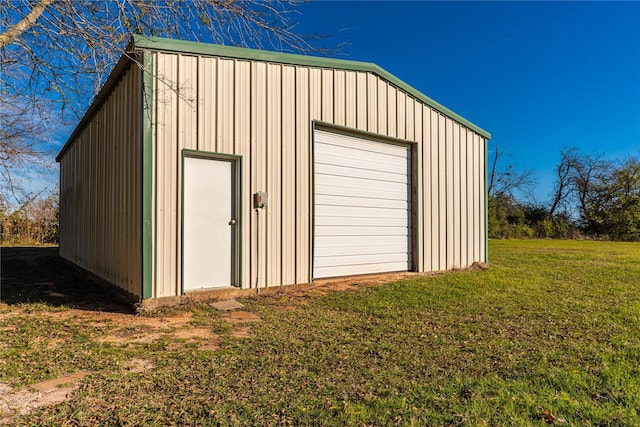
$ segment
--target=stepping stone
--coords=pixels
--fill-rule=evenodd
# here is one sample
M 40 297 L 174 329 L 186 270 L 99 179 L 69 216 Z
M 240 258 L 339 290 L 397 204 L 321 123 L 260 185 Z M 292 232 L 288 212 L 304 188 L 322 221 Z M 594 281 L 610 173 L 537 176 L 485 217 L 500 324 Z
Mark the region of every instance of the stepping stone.
M 75 382 L 85 377 L 91 373 L 88 371 L 78 371 L 78 372 L 60 377 L 58 378 L 46 381 L 31 385 L 31 388 L 41 392 L 49 392 L 56 389 L 61 385 Z
M 244 305 L 243 305 L 232 299 L 232 300 L 221 301 L 209 304 L 213 307 L 218 310 L 223 311 L 230 311 L 238 309 L 244 308 Z

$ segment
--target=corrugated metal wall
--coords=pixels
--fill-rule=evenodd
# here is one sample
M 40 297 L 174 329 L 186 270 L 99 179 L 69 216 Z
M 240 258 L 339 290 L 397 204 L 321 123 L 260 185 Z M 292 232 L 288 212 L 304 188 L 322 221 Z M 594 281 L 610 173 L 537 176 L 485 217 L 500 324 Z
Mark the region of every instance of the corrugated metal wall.
M 141 137 L 142 91 L 140 70 L 131 66 L 60 158 L 60 255 L 75 264 L 119 286 L 134 295 L 141 296 Z
M 475 261 L 485 261 L 485 141 L 482 136 L 433 109 L 372 73 L 279 64 L 248 60 L 194 56 L 155 52 L 154 111 L 153 260 L 154 297 L 175 295 L 180 293 L 180 204 L 181 150 L 185 148 L 243 156 L 243 206 L 242 287 L 254 286 L 256 277 L 256 218 L 251 207 L 251 194 L 257 191 L 268 191 L 269 206 L 260 218 L 263 235 L 260 241 L 260 286 L 310 282 L 311 237 L 310 152 L 313 121 L 320 121 L 417 143 L 418 184 L 417 267 L 421 272 L 469 266 Z

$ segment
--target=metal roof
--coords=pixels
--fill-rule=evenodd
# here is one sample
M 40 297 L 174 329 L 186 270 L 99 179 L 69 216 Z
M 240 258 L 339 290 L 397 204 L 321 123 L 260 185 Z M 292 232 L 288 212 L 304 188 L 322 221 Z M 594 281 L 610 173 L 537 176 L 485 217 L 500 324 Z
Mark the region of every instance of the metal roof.
M 432 99 L 374 63 L 312 56 L 219 45 L 206 43 L 146 36 L 134 35 L 130 43 L 102 88 L 56 157 L 58 162 L 69 145 L 90 119 L 103 100 L 110 92 L 111 87 L 117 82 L 121 75 L 134 61 L 136 53 L 147 50 L 220 57 L 260 61 L 285 64 L 366 72 L 372 73 L 388 81 L 399 88 L 438 111 L 476 132 L 487 139 L 491 138 L 490 133 L 471 122 Z
M 426 104 L 475 131 L 484 137 L 490 139 L 490 133 L 469 121 L 427 96 L 374 63 L 312 56 L 268 51 L 180 40 L 135 35 L 133 39 L 136 48 L 184 53 L 261 61 L 286 64 L 367 72 L 373 73 L 390 82 Z

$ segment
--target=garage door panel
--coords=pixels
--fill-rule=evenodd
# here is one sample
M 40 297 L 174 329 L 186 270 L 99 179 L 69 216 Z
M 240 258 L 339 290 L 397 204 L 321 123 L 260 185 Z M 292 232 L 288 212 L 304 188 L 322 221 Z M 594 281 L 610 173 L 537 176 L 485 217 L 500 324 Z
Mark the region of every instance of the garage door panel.
M 315 139 L 322 142 L 324 147 L 334 147 L 337 149 L 348 149 L 355 150 L 359 152 L 366 152 L 375 153 L 405 157 L 402 153 L 407 149 L 405 144 L 384 143 L 364 138 L 338 134 L 338 133 L 316 130 L 315 133 Z
M 406 175 L 406 166 L 402 161 L 398 162 L 392 162 L 400 158 L 393 158 L 389 156 L 385 157 L 367 157 L 360 153 L 354 152 L 350 150 L 346 153 L 340 153 L 339 150 L 335 150 L 339 152 L 333 152 L 329 151 L 324 153 L 316 151 L 314 154 L 314 160 L 317 165 L 332 165 L 350 168 L 360 169 L 364 171 L 383 171 L 394 174 Z
M 394 182 L 406 184 L 409 182 L 409 177 L 404 173 L 394 173 L 382 171 L 378 171 L 369 169 L 360 169 L 349 166 L 341 166 L 330 164 L 317 164 L 315 171 L 316 176 L 321 174 L 324 175 L 341 176 L 369 180 Z
M 323 206 L 328 207 L 332 206 L 341 207 L 364 207 L 379 208 L 407 210 L 408 202 L 404 200 L 381 199 L 348 197 L 340 196 L 316 194 L 315 201 L 316 209 L 321 208 Z
M 326 236 L 381 236 L 407 236 L 407 226 L 397 227 L 388 226 L 384 225 L 351 227 L 345 226 L 328 225 L 323 227 L 319 227 L 315 235 L 319 237 Z
M 406 173 L 404 166 L 407 159 L 404 147 L 394 146 L 392 153 L 380 153 L 360 150 L 356 148 L 349 148 L 326 144 L 321 141 L 316 146 L 314 153 L 314 159 L 318 164 L 339 165 L 348 165 L 350 161 L 357 161 L 359 166 L 364 169 L 388 171 L 396 173 Z M 380 168 L 376 165 L 386 164 L 386 167 Z M 382 143 L 376 143 L 383 145 Z
M 316 267 L 321 268 L 338 266 L 345 267 L 350 266 L 372 264 L 389 263 L 398 264 L 407 262 L 407 253 L 405 252 L 394 253 L 372 254 L 347 255 L 341 256 L 316 257 Z
M 367 227 L 380 226 L 380 222 L 381 218 L 369 217 L 354 217 L 326 216 L 321 217 L 316 217 L 315 224 L 318 226 L 331 226 L 354 227 Z M 400 216 L 396 218 L 384 218 L 384 225 L 386 226 L 407 228 L 406 213 L 404 217 Z
M 314 151 L 314 159 L 317 164 L 324 165 L 350 166 L 365 170 L 383 171 L 400 174 L 406 173 L 404 161 L 405 157 L 389 156 L 378 154 L 371 156 L 367 156 L 363 153 L 355 150 L 341 150 L 328 146 L 322 149 Z
M 350 238 L 336 239 L 325 236 L 326 237 L 319 237 L 317 243 L 314 255 L 319 257 L 364 254 L 371 254 L 394 253 L 407 252 L 407 241 L 400 236 L 389 236 L 384 239 L 384 243 L 376 236 L 360 236 L 356 238 Z
M 394 253 L 402 253 L 407 251 L 406 239 L 403 239 L 402 236 L 392 236 L 384 240 L 389 243 L 380 243 L 378 238 L 369 243 L 361 237 L 358 239 L 343 239 L 342 243 L 338 243 L 333 239 L 319 239 L 315 251 L 315 256 L 319 257 L 328 256 L 342 256 L 356 254 L 364 255 L 369 254 Z
M 405 193 L 407 190 L 407 185 L 394 183 L 375 181 L 369 182 L 367 186 L 363 186 L 360 179 L 346 178 L 340 181 L 333 179 L 329 182 L 316 185 L 316 194 L 321 195 L 329 195 L 351 197 L 360 198 L 364 197 L 369 198 L 393 200 L 407 200 L 407 196 Z
M 316 131 L 314 141 L 314 263 L 313 274 L 314 278 L 407 270 L 411 268 L 410 241 L 410 219 L 411 213 L 410 188 L 410 151 L 408 145 L 391 144 L 353 136 L 341 135 L 323 131 Z
M 342 218 L 370 218 L 384 220 L 402 220 L 406 224 L 408 212 L 408 203 L 402 203 L 403 208 L 362 207 L 346 206 L 333 205 L 329 208 L 328 206 L 320 205 L 316 213 L 316 224 L 322 218 L 329 218 L 333 217 Z M 322 215 L 318 215 L 318 211 L 322 211 Z
M 377 226 L 325 226 L 319 227 L 315 235 L 319 237 L 326 236 L 335 236 L 337 237 L 344 236 L 407 236 L 408 226 L 395 227 L 393 226 L 379 225 Z
M 365 274 L 370 274 L 390 272 L 408 271 L 411 267 L 408 262 L 401 262 L 397 263 L 384 263 L 368 264 L 345 266 L 337 266 L 316 268 L 314 265 L 314 273 L 316 278 L 327 277 L 334 277 L 354 275 Z

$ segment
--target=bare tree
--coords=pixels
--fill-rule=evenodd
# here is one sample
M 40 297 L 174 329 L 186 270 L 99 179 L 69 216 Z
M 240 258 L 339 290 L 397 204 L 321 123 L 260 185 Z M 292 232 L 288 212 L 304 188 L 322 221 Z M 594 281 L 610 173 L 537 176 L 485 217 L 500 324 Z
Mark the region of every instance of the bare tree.
M 560 160 L 555 170 L 556 176 L 555 186 L 549 209 L 550 216 L 554 217 L 560 207 L 564 207 L 569 213 L 574 215 L 580 212 L 584 212 L 589 202 L 589 194 L 598 185 L 606 184 L 610 174 L 612 164 L 604 159 L 602 155 L 596 154 L 582 154 L 575 148 L 566 148 L 560 152 Z
M 613 171 L 614 166 L 611 162 L 604 159 L 602 155 L 590 154 L 585 154 L 577 158 L 572 178 L 579 209 L 583 215 L 591 209 L 594 203 L 600 203 L 601 198 L 593 198 L 593 192 L 600 188 L 605 188 L 609 186 Z
M 283 51 L 307 52 L 315 49 L 308 43 L 311 38 L 297 33 L 295 17 L 298 0 L 274 1 L 250 0 L 0 0 L 0 127 L 2 131 L 0 147 L 0 185 L 4 191 L 17 189 L 14 177 L 16 169 L 35 162 L 43 162 L 51 148 L 47 149 L 47 135 L 51 116 L 59 123 L 76 121 L 101 86 L 132 34 L 152 35 Z
M 631 157 L 622 162 L 608 160 L 601 154 L 583 154 L 573 147 L 562 151 L 560 161 L 556 169 L 557 176 L 555 189 L 549 210 L 550 218 L 556 218 L 560 206 L 564 207 L 568 215 L 578 220 L 583 231 L 592 236 L 604 236 L 618 240 L 640 240 L 640 159 Z
M 561 151 L 560 160 L 555 170 L 556 179 L 553 197 L 549 209 L 549 216 L 554 217 L 560 207 L 566 207 L 567 203 L 572 191 L 573 187 L 574 170 L 579 160 L 577 150 L 574 148 L 568 148 Z
M 506 156 L 506 151 L 501 148 L 497 142 L 495 148 L 495 152 L 491 166 L 491 170 L 489 175 L 488 190 L 489 195 L 495 197 L 499 195 L 507 196 L 512 199 L 515 191 L 524 191 L 535 183 L 533 172 L 529 169 L 517 170 L 513 164 L 507 164 L 505 167 L 500 164 L 502 159 Z

